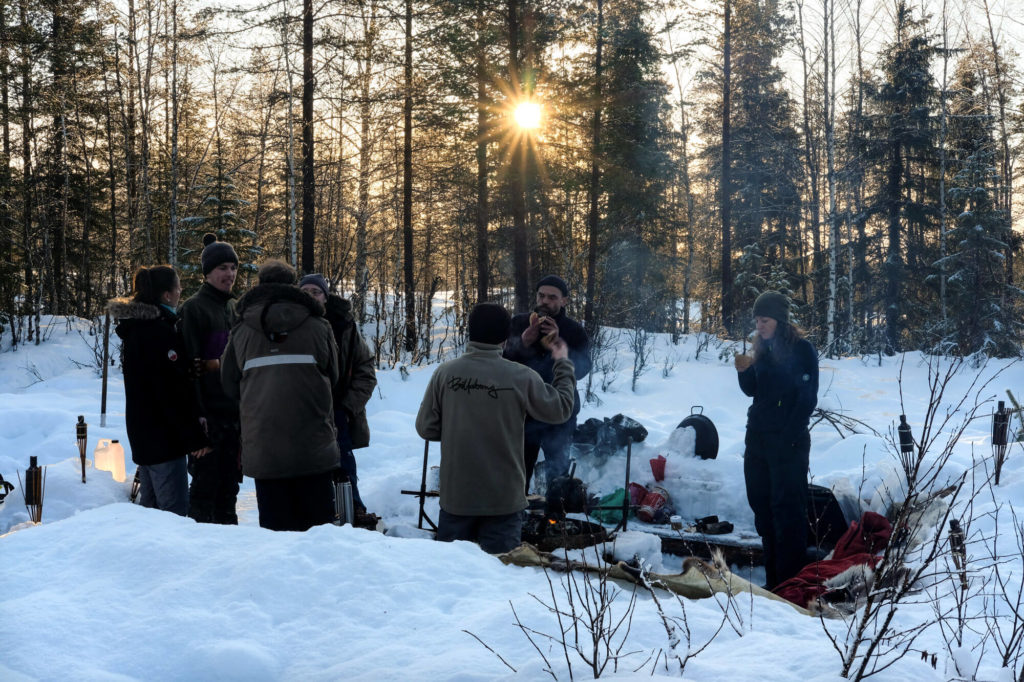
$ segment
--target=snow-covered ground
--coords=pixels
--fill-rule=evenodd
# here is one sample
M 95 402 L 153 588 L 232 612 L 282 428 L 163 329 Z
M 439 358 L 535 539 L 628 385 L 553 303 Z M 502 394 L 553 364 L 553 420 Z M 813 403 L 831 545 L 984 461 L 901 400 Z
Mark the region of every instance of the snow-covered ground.
M 441 544 L 415 535 L 418 500 L 399 491 L 419 488 L 423 449 L 412 424 L 432 366 L 378 372 L 379 387 L 368 408 L 372 446 L 358 452 L 361 496 L 399 537 L 345 527 L 317 527 L 305 533 L 275 533 L 258 528 L 252 480 L 242 483 L 238 527 L 209 526 L 128 503 L 133 466 L 128 452 L 128 482 L 120 483 L 91 467 L 82 485 L 74 428 L 79 413 L 89 424 L 89 459 L 98 438 L 118 438 L 129 450 L 124 427 L 124 394 L 119 368 L 111 371 L 106 428 L 100 428 L 100 383 L 83 321 L 69 326 L 60 319 L 47 342 L 0 353 L 0 475 L 16 484 L 33 454 L 47 470 L 42 524 L 30 524 L 18 489 L 0 509 L 0 679 L 292 680 L 321 679 L 586 679 L 594 676 L 580 658 L 545 638 L 558 632 L 551 595 L 564 604 L 563 575 L 505 565 L 468 543 Z M 585 405 L 580 420 L 623 413 L 643 423 L 650 436 L 634 447 L 630 480 L 652 482 L 648 460 L 661 453 L 668 458 L 666 485 L 684 519 L 713 514 L 736 525 L 738 535 L 753 533 L 741 473 L 746 398 L 738 389 L 728 347 L 714 340 L 697 355 L 698 336 L 674 345 L 658 337 L 649 370 L 630 392 L 631 355 L 623 338 L 595 369 L 592 385 L 598 399 Z M 926 358 L 916 353 L 905 357 L 822 360 L 819 406 L 861 420 L 877 431 L 843 436 L 824 422 L 812 430 L 811 472 L 815 482 L 863 499 L 862 508 L 885 511 L 878 490 L 899 485 L 887 436 L 902 411 L 917 429 L 928 399 Z M 684 669 L 691 679 L 774 680 L 838 680 L 841 662 L 820 620 L 799 615 L 785 604 L 744 596 L 725 618 L 721 601 L 676 601 L 661 599 L 670 616 L 686 616 L 693 651 L 715 637 Z M 977 647 L 991 621 L 979 620 L 952 654 L 940 627 L 933 625 L 916 641 L 915 650 L 877 677 L 889 680 L 959 680 L 968 667 L 980 679 L 1010 680 L 990 638 Z M 1012 554 L 1015 539 L 1009 508 L 1024 501 L 1024 450 L 1013 444 L 998 488 L 975 499 L 968 558 L 985 566 L 983 538 L 1001 534 L 1001 549 Z M 650 596 L 640 591 L 616 673 L 611 663 L 602 676 L 623 679 L 679 676 L 663 662 L 670 643 Z M 981 398 L 1005 399 L 1005 390 L 1024 387 L 1024 365 L 993 361 L 981 369 L 965 369 L 948 387 L 945 400 L 953 405 L 977 377 L 997 377 L 982 390 Z M 948 478 L 990 459 L 990 419 L 972 421 L 954 450 Z M 716 424 L 721 444 L 717 460 L 694 458 L 692 431 L 672 432 L 695 404 Z M 577 474 L 599 495 L 623 485 L 622 454 L 600 463 L 581 458 Z M 935 609 L 923 599 L 900 610 L 894 625 L 904 629 L 935 618 Z M 1002 567 L 1013 591 L 1022 579 L 1020 553 Z M 679 570 L 679 557 L 656 555 L 646 557 L 669 572 Z M 630 590 L 624 584 L 612 612 L 624 614 Z M 1010 626 L 1009 614 L 992 599 L 971 609 L 1002 608 L 1002 625 Z M 652 544 L 633 535 L 618 554 Z M 534 633 L 540 654 L 516 624 L 516 618 Z M 991 575 L 979 570 L 970 579 L 979 585 Z M 936 666 L 922 660 L 921 650 L 935 655 Z M 436 519 L 437 501 L 427 501 L 427 512 Z M 433 444 L 429 463 L 438 465 L 438 448 Z M 939 609 L 953 606 L 943 595 Z

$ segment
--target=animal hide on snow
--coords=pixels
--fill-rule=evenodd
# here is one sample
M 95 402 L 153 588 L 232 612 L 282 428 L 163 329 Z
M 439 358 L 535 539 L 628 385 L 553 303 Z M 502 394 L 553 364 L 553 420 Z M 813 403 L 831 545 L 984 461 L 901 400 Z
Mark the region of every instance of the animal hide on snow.
M 721 554 L 716 553 L 712 563 L 692 556 L 684 561 L 682 573 L 676 574 L 651 573 L 623 562 L 594 564 L 572 560 L 539 550 L 528 543 L 523 543 L 517 548 L 498 557 L 503 563 L 527 567 L 538 567 L 560 571 L 574 570 L 605 575 L 614 579 L 640 585 L 649 584 L 691 599 L 709 598 L 716 594 L 735 596 L 744 592 L 787 604 L 802 614 L 811 616 L 811 612 L 731 573 Z

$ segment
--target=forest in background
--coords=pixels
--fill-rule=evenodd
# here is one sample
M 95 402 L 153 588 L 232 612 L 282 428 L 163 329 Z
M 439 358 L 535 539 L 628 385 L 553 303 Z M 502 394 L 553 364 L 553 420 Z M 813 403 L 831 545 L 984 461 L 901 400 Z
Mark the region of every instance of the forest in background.
M 1023 318 L 1017 173 L 1024 127 L 1021 61 L 1003 24 L 1021 25 L 984 0 L 883 1 L 873 6 L 857 0 L 308 0 L 225 8 L 193 0 L 0 0 L 0 332 L 16 344 L 38 341 L 41 315 L 102 316 L 106 299 L 129 292 L 134 268 L 170 262 L 182 272 L 187 295 L 198 286 L 201 237 L 211 231 L 233 244 L 243 264 L 237 287 L 251 286 L 256 263 L 273 256 L 326 275 L 351 297 L 361 323 L 373 316 L 375 349 L 380 364 L 431 358 L 434 294 L 450 291 L 457 333 L 474 302 L 495 299 L 518 311 L 531 306 L 532 283 L 550 271 L 564 276 L 572 290 L 572 312 L 593 331 L 609 325 L 643 332 L 747 334 L 752 301 L 763 289 L 782 289 L 796 305 L 796 318 L 821 351 L 831 356 L 905 351 L 1019 356 Z M 537 128 L 517 126 L 512 112 L 524 100 L 541 106 Z

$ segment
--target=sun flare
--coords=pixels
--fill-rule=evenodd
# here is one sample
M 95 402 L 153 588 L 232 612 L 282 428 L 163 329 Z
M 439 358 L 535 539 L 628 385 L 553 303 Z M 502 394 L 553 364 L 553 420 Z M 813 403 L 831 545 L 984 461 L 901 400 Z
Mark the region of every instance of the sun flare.
M 518 126 L 523 129 L 535 129 L 540 126 L 541 118 L 541 107 L 538 103 L 531 101 L 524 101 L 516 106 L 513 115 L 515 121 Z

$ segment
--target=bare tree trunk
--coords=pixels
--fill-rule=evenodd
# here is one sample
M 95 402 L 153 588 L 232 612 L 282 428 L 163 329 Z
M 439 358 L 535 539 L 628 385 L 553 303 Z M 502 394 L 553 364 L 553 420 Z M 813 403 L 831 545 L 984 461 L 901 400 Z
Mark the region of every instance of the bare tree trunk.
M 1005 212 L 1008 223 L 1012 225 L 1012 207 L 1013 159 L 1010 148 L 1010 133 L 1007 129 L 1007 111 L 1008 87 L 1003 67 L 1000 48 L 993 26 L 988 0 L 983 0 L 983 4 L 990 42 L 996 80 L 997 100 L 999 109 L 1000 155 L 999 163 L 1001 180 L 1001 186 L 997 194 L 999 207 Z M 1007 248 L 1006 269 L 1007 284 L 1013 284 L 1013 274 L 1014 246 L 1012 242 Z
M 476 158 L 477 162 L 476 203 L 476 248 L 477 302 L 488 301 L 489 289 L 489 267 L 488 224 L 489 220 L 487 138 L 489 130 L 487 92 L 488 75 L 484 34 L 485 22 L 485 10 L 483 0 L 477 0 L 476 15 L 477 41 L 476 45 L 477 129 Z
M 836 310 L 838 293 L 838 268 L 840 235 L 838 218 L 835 159 L 835 102 L 836 98 L 835 29 L 834 0 L 823 0 L 823 37 L 824 43 L 823 66 L 823 98 L 824 110 L 823 115 L 826 150 L 826 172 L 828 191 L 829 254 L 827 322 L 827 331 L 826 351 L 829 357 L 836 357 Z
M 171 156 L 169 216 L 168 263 L 173 267 L 178 266 L 178 218 L 177 213 L 178 191 L 178 130 L 179 126 L 178 83 L 178 75 L 177 71 L 178 57 L 177 0 L 172 0 L 171 11 L 171 40 L 172 44 L 171 65 L 172 78 L 171 85 Z
M 723 81 L 721 147 L 721 162 L 720 203 L 722 246 L 721 265 L 721 308 L 723 325 L 727 333 L 731 332 L 733 326 L 731 252 L 731 148 L 730 118 L 731 96 L 731 0 L 724 0 Z
M 303 210 L 302 221 L 302 271 L 308 273 L 314 271 L 315 223 L 315 198 L 313 112 L 314 94 L 313 53 L 313 7 L 312 0 L 303 0 L 303 82 L 302 105 L 303 132 L 302 147 L 303 166 L 302 197 Z
M 805 300 L 809 300 L 806 286 L 809 279 L 813 282 L 812 292 L 815 303 L 813 309 L 816 313 L 815 318 L 820 312 L 820 297 L 822 293 L 819 286 L 822 266 L 821 225 L 820 211 L 821 207 L 820 184 L 820 153 L 811 120 L 810 66 L 805 36 L 803 10 L 804 6 L 803 0 L 799 0 L 796 4 L 799 27 L 799 44 L 801 56 L 803 95 L 802 99 L 803 113 L 804 151 L 810 189 L 810 207 L 809 228 L 812 239 L 812 277 L 803 279 L 803 295 Z M 823 6 L 829 1 L 823 0 Z
M 288 38 L 288 30 L 289 18 L 286 7 L 285 0 L 282 0 L 282 51 L 284 55 L 288 93 L 287 100 L 287 118 L 288 136 L 287 159 L 288 200 L 289 250 L 290 262 L 293 267 L 297 267 L 298 263 L 297 231 L 297 204 L 295 195 L 294 124 L 294 109 L 293 105 L 294 87 L 290 56 L 290 44 Z
M 584 312 L 584 321 L 586 327 L 592 334 L 595 328 L 596 308 L 598 240 L 600 229 L 600 212 L 601 174 L 599 161 L 602 129 L 603 94 L 603 60 L 604 27 L 603 0 L 597 0 L 597 21 L 595 41 L 594 76 L 594 107 L 591 124 L 591 151 L 592 157 L 589 190 L 588 236 L 586 297 Z
M 510 156 L 512 160 L 509 185 L 511 197 L 513 224 L 513 263 L 516 312 L 526 312 L 530 307 L 528 239 L 526 221 L 526 205 L 524 176 L 526 172 L 528 144 L 521 130 L 520 134 L 513 137 L 514 148 Z M 524 96 L 520 58 L 520 0 L 508 0 L 509 75 L 510 85 L 515 96 L 520 97 Z
M 940 257 L 939 276 L 941 315 L 944 328 L 948 320 L 947 301 L 947 281 L 945 261 L 948 246 L 947 241 L 948 237 L 946 195 L 948 118 L 947 92 L 948 88 L 948 67 L 951 54 L 948 45 L 948 25 L 947 2 L 943 0 L 941 21 L 942 25 L 942 77 L 940 93 L 940 110 L 939 159 L 939 218 L 940 222 L 939 239 Z
M 417 330 L 413 249 L 413 228 L 412 224 L 413 198 L 412 135 L 413 92 L 412 0 L 405 0 L 405 62 L 404 66 L 405 86 L 403 148 L 403 268 L 405 304 L 405 350 L 410 353 L 416 350 L 418 338 Z

